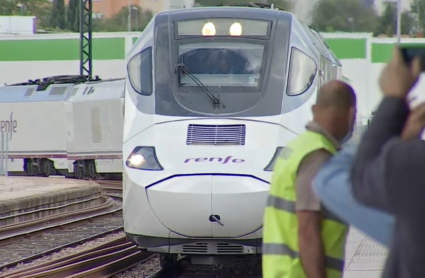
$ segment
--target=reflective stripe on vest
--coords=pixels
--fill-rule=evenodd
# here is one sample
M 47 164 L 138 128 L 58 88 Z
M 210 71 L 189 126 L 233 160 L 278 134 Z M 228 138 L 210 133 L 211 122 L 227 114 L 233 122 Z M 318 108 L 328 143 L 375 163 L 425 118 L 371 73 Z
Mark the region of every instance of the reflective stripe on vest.
M 299 253 L 296 251 L 291 250 L 286 244 L 268 243 L 264 243 L 262 247 L 262 253 L 266 255 L 287 255 L 291 257 L 293 259 L 299 258 Z M 325 257 L 325 267 L 333 269 L 339 271 L 344 268 L 344 261 L 326 256 Z
M 274 208 L 292 213 L 296 213 L 295 206 L 295 202 L 293 201 L 286 200 L 282 198 L 275 196 L 269 195 L 268 197 L 266 206 L 274 207 Z M 324 219 L 325 219 L 337 222 L 345 225 L 345 224 L 341 219 L 331 212 L 327 210 L 324 210 L 324 216 L 323 214 Z
M 286 244 L 268 243 L 263 243 L 262 250 L 263 254 L 272 255 L 287 255 L 294 259 L 299 257 L 299 253 L 291 249 Z M 295 202 L 291 201 L 275 196 L 269 195 L 267 201 L 267 205 L 274 208 L 292 213 L 296 213 L 295 206 Z M 331 268 L 340 272 L 344 265 L 344 261 L 326 256 L 325 257 L 326 267 Z M 325 219 L 341 223 L 341 220 L 336 216 L 330 212 L 326 210 L 325 212 L 324 219 Z

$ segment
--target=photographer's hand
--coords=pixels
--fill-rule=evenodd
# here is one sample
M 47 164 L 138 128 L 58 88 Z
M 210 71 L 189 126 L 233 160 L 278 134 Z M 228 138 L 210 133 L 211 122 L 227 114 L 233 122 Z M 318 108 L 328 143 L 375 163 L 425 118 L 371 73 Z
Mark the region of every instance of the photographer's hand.
M 405 98 L 412 88 L 416 83 L 421 73 L 421 65 L 420 58 L 416 57 L 412 62 L 411 66 L 406 65 L 401 52 L 399 48 L 395 47 L 393 53 L 393 57 L 391 61 L 386 65 L 382 73 L 379 81 L 381 89 L 385 96 L 389 96 L 401 98 Z

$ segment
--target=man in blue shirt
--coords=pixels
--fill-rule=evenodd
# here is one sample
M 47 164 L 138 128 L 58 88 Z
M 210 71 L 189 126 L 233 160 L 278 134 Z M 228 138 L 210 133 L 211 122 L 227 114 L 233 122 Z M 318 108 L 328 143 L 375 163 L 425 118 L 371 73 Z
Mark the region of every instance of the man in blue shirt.
M 357 150 L 357 146 L 348 146 L 331 158 L 322 168 L 316 176 L 313 182 L 313 188 L 318 196 L 326 207 L 345 221 L 382 244 L 389 247 L 392 238 L 395 222 L 393 215 L 387 213 L 361 204 L 354 199 L 351 189 L 350 176 L 351 170 Z M 411 112 L 401 135 L 402 140 L 420 139 L 425 125 L 425 104 L 421 104 Z
M 349 179 L 350 173 L 357 147 L 355 146 L 348 146 L 334 156 L 324 165 L 315 178 L 313 183 L 313 187 L 316 193 L 325 206 L 343 220 L 352 225 L 375 240 L 384 245 L 389 247 L 392 237 L 393 229 L 395 221 L 392 215 L 363 205 L 356 201 L 353 196 L 351 190 L 351 185 Z

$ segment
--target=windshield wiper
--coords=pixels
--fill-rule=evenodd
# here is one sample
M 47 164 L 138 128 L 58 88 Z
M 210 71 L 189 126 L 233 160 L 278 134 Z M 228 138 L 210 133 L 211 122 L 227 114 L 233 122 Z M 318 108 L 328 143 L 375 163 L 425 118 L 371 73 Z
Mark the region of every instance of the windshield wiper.
M 180 69 L 192 79 L 195 83 L 206 95 L 211 101 L 213 108 L 217 108 L 222 104 L 220 100 L 220 99 L 213 95 L 199 79 L 188 69 L 184 63 L 178 63 L 176 66 L 178 72 L 179 78 L 180 79 Z M 223 108 L 225 107 L 223 103 Z M 180 80 L 179 81 L 180 84 Z

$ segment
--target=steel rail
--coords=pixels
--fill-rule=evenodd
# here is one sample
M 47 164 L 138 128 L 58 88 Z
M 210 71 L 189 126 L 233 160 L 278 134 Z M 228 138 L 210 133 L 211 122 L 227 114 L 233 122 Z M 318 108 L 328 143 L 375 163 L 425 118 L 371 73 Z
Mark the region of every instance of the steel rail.
M 122 191 L 122 187 L 118 188 L 119 187 L 110 187 L 102 186 L 104 190 L 109 191 L 118 192 L 116 193 L 121 193 Z
M 11 227 L 6 226 L 0 230 L 0 244 L 5 240 L 27 235 L 31 233 L 34 233 L 51 229 L 66 225 L 68 225 L 79 222 L 115 213 L 123 209 L 120 207 L 115 209 L 109 210 L 105 212 L 104 210 L 110 209 L 116 203 L 111 199 L 108 200 L 112 200 L 102 207 L 98 207 L 87 209 L 82 209 L 63 214 L 60 216 L 53 217 L 46 219 L 47 218 L 38 219 L 34 221 L 30 221 L 22 223 L 19 225 L 12 225 L 14 226 L 12 231 L 10 231 Z M 97 211 L 103 211 L 98 213 L 93 213 Z M 70 218 L 72 220 L 65 221 Z
M 103 195 L 99 195 L 99 196 L 81 200 L 67 203 L 63 205 L 54 206 L 50 207 L 37 209 L 23 212 L 24 213 L 13 214 L 0 217 L 0 221 L 4 221 L 8 219 L 25 216 L 26 215 L 30 215 L 36 213 L 40 213 L 59 209 L 69 207 L 73 205 L 83 204 L 87 202 L 93 201 L 98 199 L 102 199 Z M 106 198 L 105 201 L 106 203 Z
M 61 277 L 108 277 L 132 267 L 137 264 L 148 260 L 155 256 L 145 251 L 142 251 L 133 243 L 129 241 L 124 236 L 112 241 L 88 250 L 77 253 L 72 255 L 31 267 L 6 274 L 0 277 L 14 278 Z
M 122 181 L 110 180 L 91 180 L 94 182 L 98 183 L 100 185 L 109 185 L 115 187 L 122 187 Z
M 122 185 L 122 181 L 106 180 L 96 180 L 95 182 L 99 184 L 107 193 L 122 193 L 123 189 Z
M 16 266 L 21 263 L 27 263 L 29 262 L 54 253 L 59 251 L 65 248 L 75 247 L 86 242 L 103 237 L 110 234 L 119 232 L 124 231 L 123 227 L 113 229 L 100 233 L 78 240 L 62 245 L 53 248 L 43 252 L 27 257 L 11 262 L 6 264 L 0 265 L 0 270 L 3 269 L 8 268 L 12 268 Z

